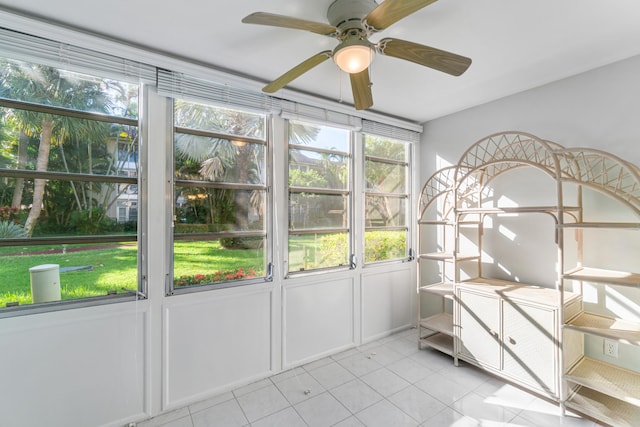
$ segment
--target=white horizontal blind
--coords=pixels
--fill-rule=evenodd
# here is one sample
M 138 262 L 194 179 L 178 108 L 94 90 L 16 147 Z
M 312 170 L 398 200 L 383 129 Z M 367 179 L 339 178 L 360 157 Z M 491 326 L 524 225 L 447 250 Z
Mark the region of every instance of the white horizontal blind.
M 369 120 L 364 120 L 360 117 L 302 103 L 273 97 L 260 92 L 236 88 L 225 84 L 221 84 L 169 70 L 158 69 L 157 78 L 158 91 L 161 95 L 199 102 L 206 102 L 221 106 L 241 108 L 246 108 L 259 112 L 267 113 L 272 112 L 281 114 L 285 119 L 305 120 L 336 125 L 347 128 L 410 142 L 420 142 L 420 133 L 398 127 Z
M 196 78 L 180 73 L 162 69 L 158 69 L 157 79 L 158 93 L 164 96 L 172 97 L 199 102 L 208 102 L 219 106 L 240 107 L 247 108 L 258 111 L 263 113 L 270 112 L 275 109 L 279 109 L 278 100 L 269 96 L 256 92 L 235 88 L 228 85 L 221 84 Z
M 376 135 L 404 141 L 418 143 L 420 140 L 420 133 L 405 129 L 368 120 L 363 120 L 362 127 L 362 132 Z
M 308 105 L 286 100 L 281 100 L 280 104 L 283 117 L 287 119 L 302 120 L 310 120 L 318 122 L 331 124 L 355 130 L 360 130 L 362 121 L 361 118 L 323 108 Z
M 95 75 L 135 83 L 142 81 L 146 83 L 155 84 L 156 78 L 156 67 L 88 49 L 31 35 L 0 28 L 0 56 L 12 59 L 41 64 L 75 72 Z

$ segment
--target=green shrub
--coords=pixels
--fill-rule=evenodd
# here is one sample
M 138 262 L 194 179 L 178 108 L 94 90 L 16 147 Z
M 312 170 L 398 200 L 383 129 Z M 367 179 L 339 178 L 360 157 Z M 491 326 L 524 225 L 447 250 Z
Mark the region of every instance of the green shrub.
M 190 224 L 180 223 L 175 225 L 175 233 L 182 234 L 201 233 L 205 233 L 209 231 L 209 226 L 206 224 Z
M 372 262 L 379 261 L 402 258 L 406 256 L 406 231 L 369 231 L 365 233 L 365 262 Z
M 365 262 L 372 262 L 403 258 L 406 256 L 406 231 L 369 231 L 365 233 Z M 319 250 L 322 255 L 320 262 L 321 265 L 314 266 L 315 268 L 319 267 L 328 266 L 344 265 L 348 246 L 346 234 L 332 234 L 323 236 L 319 240 Z
M 105 213 L 104 209 L 100 208 L 93 208 L 84 210 L 71 212 L 69 223 L 72 232 L 85 235 L 104 234 L 114 229 L 117 223 L 114 219 L 109 218 Z
M 348 246 L 347 235 L 343 233 L 331 234 L 323 236 L 319 239 L 319 250 L 321 254 L 320 265 L 314 267 L 323 267 L 344 265 L 347 261 L 346 257 Z
M 26 238 L 27 234 L 22 226 L 12 221 L 8 221 L 0 221 L 0 238 Z
M 236 237 L 234 238 L 221 238 L 220 241 L 221 246 L 226 249 L 258 249 L 262 247 L 263 241 L 263 237 Z

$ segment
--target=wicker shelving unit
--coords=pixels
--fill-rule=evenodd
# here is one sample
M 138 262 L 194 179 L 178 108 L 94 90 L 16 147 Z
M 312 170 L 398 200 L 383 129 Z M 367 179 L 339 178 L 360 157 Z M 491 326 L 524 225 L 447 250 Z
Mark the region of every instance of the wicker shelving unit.
M 453 328 L 452 313 L 446 302 L 453 300 L 453 284 L 455 278 L 446 274 L 452 270 L 452 263 L 456 260 L 450 244 L 454 225 L 453 218 L 452 187 L 455 168 L 444 168 L 432 176 L 423 187 L 419 204 L 420 208 L 418 224 L 418 288 L 418 310 L 419 348 L 428 346 L 449 355 L 454 356 L 453 341 Z M 431 233 L 436 233 L 440 235 L 436 245 L 437 252 L 422 252 L 423 243 L 423 237 Z M 438 298 L 440 302 L 440 311 L 436 313 L 426 313 L 423 304 L 423 298 Z M 423 285 L 421 277 L 428 269 L 427 265 L 438 270 L 434 274 L 439 279 Z M 429 218 L 430 214 L 435 215 L 434 219 Z
M 589 265 L 594 262 L 593 256 L 587 260 L 590 236 L 599 231 L 610 234 L 617 232 L 625 240 L 618 242 L 622 248 L 626 242 L 640 241 L 640 172 L 637 167 L 609 153 L 590 149 L 562 149 L 558 153 L 562 170 L 561 181 L 578 187 L 578 199 L 583 199 L 583 191 L 595 191 L 605 196 L 607 201 L 616 206 L 616 210 L 626 214 L 623 221 L 616 221 L 609 217 L 584 219 L 591 214 L 585 206 L 575 222 L 570 224 L 560 224 L 560 231 L 573 231 L 563 238 L 575 237 L 576 258 L 570 262 L 565 258 L 562 280 L 564 286 L 573 286 L 584 293 L 587 285 L 599 295 L 617 294 L 624 289 L 640 289 L 640 274 L 620 268 L 620 264 L 626 264 L 620 257 L 615 257 L 616 268 L 609 269 L 606 262 L 598 262 L 597 266 Z M 640 373 L 637 369 L 628 369 L 620 365 L 615 357 L 593 355 L 593 357 L 585 356 L 575 363 L 565 366 L 564 379 L 567 391 L 564 401 L 566 407 L 581 412 L 606 423 L 617 426 L 640 426 Z M 565 321 L 564 329 L 582 334 L 585 340 L 603 340 L 603 349 L 608 342 L 625 346 L 640 347 L 640 314 L 623 319 L 625 310 L 611 311 L 601 304 L 592 304 L 591 312 L 586 309 L 576 316 Z M 630 270 L 636 265 L 634 260 L 626 263 Z M 637 299 L 629 304 L 640 304 Z
M 429 346 L 453 356 L 454 364 L 461 358 L 555 400 L 562 406 L 585 414 L 610 425 L 640 426 L 640 375 L 638 363 L 593 354 L 593 340 L 607 339 L 622 346 L 640 347 L 640 314 L 636 308 L 640 303 L 640 273 L 621 269 L 618 262 L 587 263 L 595 258 L 584 254 L 593 248 L 585 240 L 592 230 L 615 230 L 640 241 L 640 168 L 603 151 L 578 148 L 569 149 L 526 133 L 506 132 L 488 136 L 470 147 L 461 157 L 456 165 L 441 169 L 429 178 L 421 193 L 418 225 L 420 246 L 436 247 L 436 251 L 426 251 L 418 256 L 418 275 L 420 347 Z M 541 289 L 522 283 L 497 280 L 483 274 L 482 255 L 483 224 L 486 218 L 501 215 L 525 217 L 531 214 L 549 215 L 555 223 L 555 239 L 558 255 L 557 281 Z M 490 207 L 482 198 L 496 177 L 527 166 L 549 175 L 556 183 L 557 204 L 536 206 L 501 206 L 495 200 Z M 552 312 L 531 328 L 545 331 L 541 343 L 546 358 L 541 365 L 514 346 L 517 340 L 503 332 L 514 328 L 506 322 L 531 322 L 541 311 Z M 629 315 L 598 310 L 596 304 L 582 302 L 594 296 L 585 290 L 617 294 L 619 288 L 634 289 L 638 292 L 626 305 Z M 630 211 L 621 220 L 586 215 L 583 193 L 593 191 L 620 205 L 617 209 Z M 495 341 L 495 350 L 488 350 L 489 363 L 479 359 L 485 348 L 472 343 L 480 334 L 487 343 Z M 423 300 L 441 299 L 441 311 L 424 314 Z M 476 250 L 469 250 L 468 244 L 461 250 L 461 232 L 464 228 L 466 240 L 476 235 Z M 462 265 L 468 273 L 469 265 L 475 266 L 477 276 L 460 280 Z M 423 276 L 432 277 L 435 263 L 438 279 L 426 284 Z M 532 376 L 533 380 L 519 377 L 518 372 Z M 542 387 L 537 374 L 547 379 Z M 514 293 L 510 298 L 504 289 L 512 289 Z M 639 242 L 629 247 L 637 251 Z M 576 242 L 565 243 L 574 235 Z

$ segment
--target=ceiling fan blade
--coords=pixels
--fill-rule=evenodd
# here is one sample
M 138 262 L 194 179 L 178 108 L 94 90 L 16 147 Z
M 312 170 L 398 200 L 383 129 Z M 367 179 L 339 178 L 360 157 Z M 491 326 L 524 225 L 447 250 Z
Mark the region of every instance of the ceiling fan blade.
M 354 102 L 356 110 L 361 110 L 369 108 L 373 106 L 373 102 L 370 79 L 369 78 L 369 70 L 367 69 L 357 73 L 350 74 L 350 78 Z
M 373 32 L 380 31 L 388 27 L 399 20 L 407 16 L 436 1 L 437 0 L 385 0 L 373 10 L 364 18 L 363 22 L 366 28 Z
M 328 24 L 305 20 L 287 16 L 263 12 L 257 12 L 249 15 L 242 19 L 243 23 L 255 24 L 303 30 L 323 35 L 334 37 L 338 34 L 339 30 L 335 27 Z
M 332 51 L 328 50 L 317 54 L 304 61 L 282 75 L 272 82 L 265 86 L 262 90 L 267 93 L 272 93 L 282 88 L 306 72 L 328 59 L 332 56 Z
M 387 38 L 380 41 L 376 47 L 377 53 L 406 60 L 456 76 L 458 76 L 465 72 L 472 62 L 472 59 L 442 50 L 412 42 L 391 38 Z

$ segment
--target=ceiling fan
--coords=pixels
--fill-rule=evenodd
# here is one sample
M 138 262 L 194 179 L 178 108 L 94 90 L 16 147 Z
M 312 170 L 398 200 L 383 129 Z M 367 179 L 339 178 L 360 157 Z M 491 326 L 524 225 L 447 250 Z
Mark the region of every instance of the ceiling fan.
M 369 41 L 369 36 L 388 27 L 398 21 L 432 3 L 437 0 L 385 0 L 378 5 L 375 0 L 335 0 L 329 7 L 327 12 L 328 24 L 264 12 L 257 12 L 244 17 L 243 23 L 257 24 L 303 30 L 335 38 L 340 42 L 334 49 L 320 52 L 294 67 L 263 88 L 263 92 L 272 93 L 282 88 L 306 72 L 330 58 L 344 71 L 349 73 L 355 106 L 358 110 L 370 108 L 373 104 L 369 71 L 368 67 L 375 53 L 406 60 L 456 76 L 463 74 L 472 62 L 469 58 L 431 47 L 408 41 L 392 38 L 385 38 L 374 44 Z

